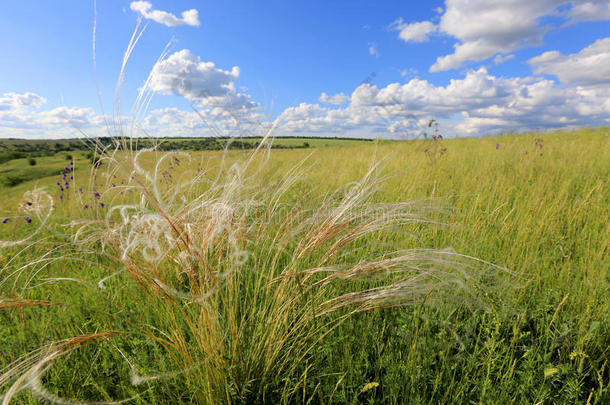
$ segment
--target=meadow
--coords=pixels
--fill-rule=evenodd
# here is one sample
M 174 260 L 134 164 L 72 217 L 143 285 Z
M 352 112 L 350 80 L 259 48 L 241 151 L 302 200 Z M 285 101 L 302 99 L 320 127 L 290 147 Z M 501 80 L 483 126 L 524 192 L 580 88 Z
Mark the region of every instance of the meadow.
M 64 151 L 38 157 L 34 166 L 25 157 L 0 163 L 0 178 L 21 177 L 20 183 L 0 182 L 0 393 L 5 403 L 111 403 L 129 398 L 133 404 L 164 403 L 605 404 L 610 402 L 610 135 L 606 127 L 577 130 L 462 139 L 364 142 L 308 140 L 310 147 L 287 149 L 167 152 L 117 151 L 94 172 L 87 151 Z

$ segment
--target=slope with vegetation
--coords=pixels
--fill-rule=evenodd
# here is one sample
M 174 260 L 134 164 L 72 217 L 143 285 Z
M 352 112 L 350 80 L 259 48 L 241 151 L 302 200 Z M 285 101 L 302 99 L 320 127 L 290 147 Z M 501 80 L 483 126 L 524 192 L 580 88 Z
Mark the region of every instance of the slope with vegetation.
M 579 131 L 452 140 L 429 140 L 272 151 L 270 155 L 248 151 L 168 153 L 123 151 L 107 157 L 93 174 L 87 157 L 75 154 L 74 163 L 52 176 L 4 188 L 0 215 L 8 220 L 0 226 L 0 392 L 16 403 L 60 402 L 66 398 L 84 401 L 110 401 L 133 397 L 133 403 L 579 403 L 602 404 L 610 401 L 610 261 L 608 256 L 610 205 L 610 139 L 606 127 Z

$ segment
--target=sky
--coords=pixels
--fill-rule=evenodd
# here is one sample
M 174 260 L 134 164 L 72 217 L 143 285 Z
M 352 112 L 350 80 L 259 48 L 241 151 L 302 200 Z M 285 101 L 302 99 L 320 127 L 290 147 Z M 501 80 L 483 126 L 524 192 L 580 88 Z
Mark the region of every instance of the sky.
M 57 138 L 118 135 L 145 136 L 252 136 L 270 132 L 277 136 L 321 136 L 411 138 L 421 135 L 430 119 L 436 119 L 444 136 L 456 137 L 610 124 L 610 3 L 606 0 L 456 0 L 434 1 L 267 1 L 227 0 L 223 1 L 169 0 L 136 1 L 120 0 L 3 1 L 0 8 L 0 132 L 2 138 Z M 118 93 L 117 86 L 125 53 L 135 32 L 138 40 L 128 58 Z

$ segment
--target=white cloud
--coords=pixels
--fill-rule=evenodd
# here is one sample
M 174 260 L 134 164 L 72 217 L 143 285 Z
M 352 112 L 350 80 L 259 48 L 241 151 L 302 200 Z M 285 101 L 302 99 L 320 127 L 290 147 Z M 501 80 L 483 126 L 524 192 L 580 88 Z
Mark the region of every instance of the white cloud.
M 495 65 L 498 65 L 503 63 L 514 58 L 515 56 L 514 54 L 510 54 L 506 55 L 498 54 L 493 60 Z
M 351 95 L 351 101 L 346 107 L 336 109 L 324 108 L 316 104 L 303 104 L 288 109 L 280 116 L 282 123 L 281 130 L 287 132 L 349 135 L 352 131 L 361 131 L 365 129 L 369 133 L 391 133 L 396 136 L 419 134 L 422 124 L 431 118 L 455 122 L 458 116 L 462 118 L 448 128 L 454 133 L 474 135 L 502 130 L 541 127 L 559 127 L 565 125 L 585 125 L 608 124 L 610 115 L 610 86 L 589 88 L 558 85 L 552 81 L 532 77 L 518 78 L 505 78 L 492 76 L 483 68 L 467 72 L 464 78 L 451 80 L 447 86 L 436 86 L 425 80 L 415 78 L 404 84 L 392 83 L 383 88 L 365 83 L 357 87 Z
M 550 74 L 557 76 L 561 82 L 573 82 L 581 84 L 597 84 L 602 83 L 608 85 L 610 82 L 610 37 L 606 38 L 600 39 L 583 49 L 578 53 L 568 55 L 564 55 L 557 51 L 549 51 L 531 59 L 528 62 L 532 67 L 535 73 L 539 74 L 543 73 Z
M 391 29 L 399 31 L 399 38 L 406 42 L 425 42 L 429 40 L 429 34 L 434 33 L 437 29 L 436 25 L 429 21 L 417 22 L 408 24 L 404 23 L 402 18 L 400 18 L 390 25 Z
M 349 96 L 345 95 L 344 93 L 340 93 L 330 96 L 324 92 L 320 95 L 320 96 L 318 100 L 323 103 L 331 104 L 336 105 L 342 105 L 349 101 Z
M 152 9 L 152 4 L 147 1 L 132 1 L 130 5 L 131 10 L 135 11 L 142 15 L 145 19 L 150 19 L 161 24 L 171 27 L 184 25 L 195 26 L 199 26 L 200 22 L 198 16 L 198 11 L 195 9 L 186 10 L 181 13 L 182 19 L 173 14 L 165 11 Z
M 81 135 L 80 130 L 90 135 L 95 136 L 107 135 L 106 131 L 105 122 L 102 116 L 96 114 L 92 108 L 74 107 L 58 107 L 48 110 L 38 111 L 38 104 L 34 104 L 29 108 L 16 107 L 11 109 L 0 110 L 0 137 L 6 137 L 63 138 Z
M 84 129 L 103 125 L 103 117 L 96 115 L 93 109 L 89 107 L 70 107 L 62 106 L 47 111 L 43 111 L 36 114 L 36 121 L 37 125 L 47 128 L 59 128 L 70 127 Z
M 566 12 L 566 16 L 573 22 L 586 21 L 594 21 L 610 19 L 610 3 L 606 0 L 596 0 L 592 1 L 579 2 L 575 4 Z
M 250 96 L 236 91 L 234 82 L 239 76 L 240 70 L 236 65 L 229 71 L 216 68 L 214 62 L 202 62 L 199 57 L 193 54 L 190 50 L 185 49 L 172 54 L 167 58 L 156 63 L 151 74 L 150 89 L 165 94 L 179 94 L 190 100 L 198 102 L 201 107 L 208 107 L 229 108 L 233 110 L 249 110 L 258 108 L 258 104 L 250 100 Z
M 28 92 L 22 94 L 14 93 L 6 93 L 0 96 L 0 111 L 7 110 L 22 108 L 39 108 L 48 101 L 45 98 L 37 94 Z
M 560 4 L 555 0 L 517 0 L 499 1 L 477 0 L 447 0 L 445 13 L 441 17 L 439 28 L 441 32 L 454 37 L 460 41 L 455 47 L 454 53 L 440 57 L 430 68 L 432 72 L 448 70 L 457 68 L 467 61 L 480 61 L 488 58 L 499 52 L 508 53 L 523 47 L 541 44 L 545 30 L 540 25 L 539 18 L 549 14 Z
M 406 23 L 400 18 L 391 25 L 392 28 L 400 31 L 399 38 L 405 41 L 420 42 L 428 41 L 431 33 L 437 32 L 457 39 L 453 53 L 438 57 L 436 61 L 430 68 L 431 73 L 459 68 L 468 61 L 475 62 L 485 60 L 498 54 L 508 54 L 525 47 L 542 45 L 545 33 L 552 27 L 542 23 L 544 17 L 561 17 L 569 24 L 585 21 L 610 19 L 610 3 L 606 0 L 490 0 L 446 0 L 438 26 L 429 21 Z
M 379 57 L 380 55 L 379 51 L 378 51 L 375 43 L 369 43 L 369 54 L 372 56 Z
M 412 77 L 417 75 L 418 73 L 418 71 L 416 69 L 412 68 L 407 68 L 409 69 L 404 69 L 400 71 L 401 76 L 404 78 L 406 78 L 410 76 Z

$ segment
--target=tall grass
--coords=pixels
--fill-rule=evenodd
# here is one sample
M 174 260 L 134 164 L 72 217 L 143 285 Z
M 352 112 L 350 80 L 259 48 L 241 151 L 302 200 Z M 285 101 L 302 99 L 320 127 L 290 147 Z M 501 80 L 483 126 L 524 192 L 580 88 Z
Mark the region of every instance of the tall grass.
M 301 164 L 270 181 L 262 175 L 268 152 L 260 148 L 242 160 L 219 166 L 213 175 L 195 174 L 168 181 L 168 163 L 175 167 L 190 157 L 181 153 L 165 153 L 157 157 L 153 151 L 117 152 L 104 157 L 107 178 L 118 176 L 132 180 L 122 188 L 141 196 L 130 203 L 113 200 L 104 215 L 70 222 L 70 247 L 79 255 L 97 256 L 107 269 L 103 282 L 123 271 L 146 293 L 129 305 L 155 307 L 155 325 L 135 325 L 121 332 L 141 334 L 166 349 L 172 368 L 153 379 L 183 373 L 196 401 L 210 403 L 259 400 L 267 395 L 288 401 L 294 396 L 294 387 L 280 385 L 280 379 L 293 379 L 310 353 L 329 332 L 350 314 L 379 308 L 439 301 L 486 305 L 492 285 L 485 286 L 481 278 L 492 266 L 454 252 L 384 246 L 363 254 L 363 242 L 389 231 L 396 232 L 408 225 L 429 222 L 424 214 L 435 207 L 405 202 L 380 204 L 373 200 L 379 181 L 375 165 L 359 180 L 309 205 L 298 185 L 306 166 Z M 34 389 L 40 376 L 38 370 L 62 351 L 49 357 L 47 353 L 23 375 L 20 361 L 6 370 L 2 380 L 17 378 L 3 399 L 6 403 L 19 389 Z M 27 196 L 32 211 L 47 219 L 52 206 L 41 203 L 51 198 L 40 190 Z M 48 256 L 10 274 L 17 279 L 25 271 L 36 274 L 56 257 Z M 63 256 L 63 249 L 58 251 L 59 259 L 72 260 Z M 155 164 L 148 170 L 146 160 Z
M 2 241 L 3 248 L 26 246 L 3 266 L 0 286 L 12 285 L 10 300 L 3 301 L 8 309 L 62 303 L 24 298 L 30 290 L 60 283 L 87 285 L 112 303 L 116 299 L 131 315 L 115 314 L 118 327 L 52 341 L 5 366 L 0 377 L 0 386 L 8 387 L 1 400 L 6 405 L 23 390 L 52 403 L 74 403 L 44 388 L 45 374 L 59 358 L 71 356 L 78 348 L 95 340 L 117 341 L 137 337 L 160 349 L 162 361 L 144 365 L 158 372 L 143 376 L 131 353 L 111 342 L 114 351 L 129 368 L 133 387 L 180 376 L 187 390 L 183 397 L 198 403 L 293 402 L 310 369 L 308 365 L 329 334 L 356 313 L 392 307 L 439 303 L 471 306 L 489 310 L 496 303 L 491 298 L 499 284 L 497 274 L 504 270 L 451 250 L 404 248 L 398 244 L 374 243 L 388 235 L 401 235 L 412 225 L 435 224 L 443 209 L 428 202 L 381 202 L 377 195 L 384 179 L 380 174 L 380 162 L 374 161 L 361 178 L 314 200 L 303 179 L 312 168 L 303 160 L 270 179 L 267 175 L 272 131 L 267 131 L 257 150 L 231 158 L 226 151 L 209 171 L 175 170 L 181 166 L 190 166 L 191 155 L 183 153 L 157 153 L 154 149 L 135 151 L 132 144 L 135 119 L 144 111 L 151 96 L 146 83 L 138 97 L 131 126 L 125 123 L 117 111 L 114 129 L 118 134 L 114 148 L 96 151 L 101 165 L 92 167 L 87 193 L 96 193 L 93 203 L 86 203 L 74 188 L 65 194 L 72 197 L 70 209 L 88 212 L 81 218 L 64 208 L 63 218 L 55 212 L 57 201 L 45 190 L 35 190 L 24 196 L 23 213 L 36 219 L 37 229 L 25 237 Z M 60 262 L 102 269 L 101 277 L 94 284 L 84 275 L 39 277 L 47 268 Z M 118 82 L 116 109 L 120 111 L 119 96 L 124 67 L 142 31 L 136 30 L 126 52 Z M 43 249 L 49 252 L 23 261 L 19 256 Z M 105 404 L 117 401 L 104 392 Z M 111 183 L 117 178 L 124 179 L 119 187 Z M 138 313 L 148 321 L 138 321 Z
M 245 166 L 252 152 L 203 153 L 184 156 L 145 151 L 136 156 L 142 170 L 126 185 L 130 172 L 126 152 L 118 152 L 97 170 L 98 201 L 88 189 L 60 202 L 55 191 L 52 218 L 30 245 L 3 249 L 0 315 L 6 328 L 0 329 L 6 390 L 50 352 L 36 352 L 37 348 L 61 349 L 71 336 L 94 336 L 103 332 L 120 332 L 86 341 L 88 345 L 70 345 L 38 371 L 21 380 L 17 402 L 37 403 L 41 385 L 56 397 L 105 400 L 135 397 L 139 403 L 222 402 L 350 402 L 354 399 L 396 403 L 538 402 L 569 403 L 603 403 L 608 397 L 608 251 L 607 137 L 603 129 L 544 135 L 544 156 L 533 155 L 535 135 L 446 141 L 447 154 L 433 166 L 417 144 L 399 143 L 376 148 L 383 165 L 370 170 L 374 146 L 318 149 L 298 167 L 311 151 L 274 151 L 267 160 L 264 149 Z M 479 263 L 439 249 L 446 247 L 505 266 L 518 275 L 522 285 L 499 296 L 486 276 L 504 272 Z M 157 176 L 162 212 L 139 193 L 155 175 L 155 162 L 166 155 Z M 8 225 L 21 235 L 40 221 L 30 210 L 32 225 L 14 217 Z M 437 289 L 427 296 L 419 290 L 432 276 Z M 416 277 L 415 294 L 404 293 L 412 277 Z M 450 289 L 463 278 L 465 289 Z M 459 302 L 443 293 L 460 294 Z M 200 276 L 191 283 L 191 268 Z M 181 231 L 175 233 L 164 215 Z M 332 219 L 347 206 L 343 217 Z M 185 254 L 188 245 L 195 254 Z

